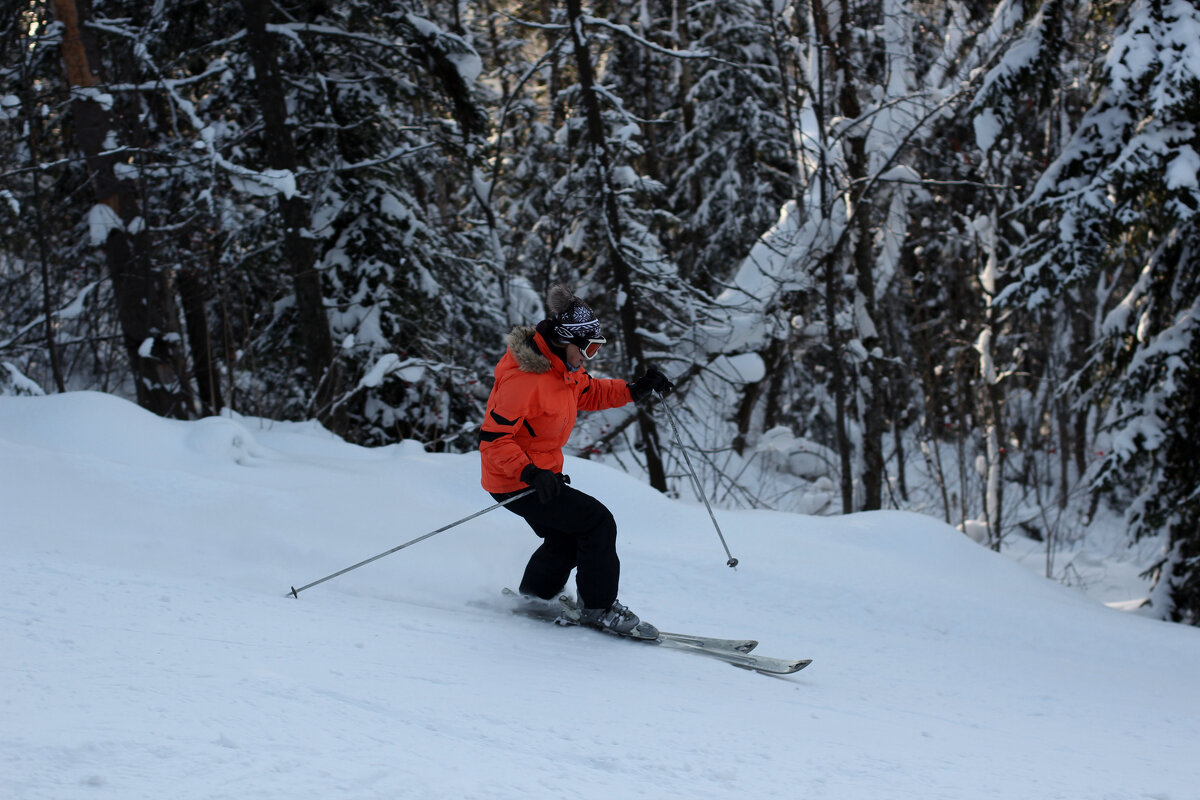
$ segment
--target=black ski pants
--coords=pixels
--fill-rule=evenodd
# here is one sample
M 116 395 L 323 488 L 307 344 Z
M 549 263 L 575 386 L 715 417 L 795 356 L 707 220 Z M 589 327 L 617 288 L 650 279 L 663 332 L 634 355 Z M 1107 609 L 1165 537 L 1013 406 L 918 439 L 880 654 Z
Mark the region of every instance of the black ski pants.
M 616 523 L 610 511 L 598 499 L 564 484 L 559 494 L 543 505 L 533 493 L 506 505 L 508 510 L 522 517 L 543 541 L 530 558 L 520 585 L 520 592 L 548 599 L 553 598 L 565 585 L 572 569 L 577 569 L 576 580 L 579 601 L 586 608 L 608 608 L 617 598 L 620 564 L 616 551 Z M 492 495 L 499 501 L 506 500 L 515 493 Z

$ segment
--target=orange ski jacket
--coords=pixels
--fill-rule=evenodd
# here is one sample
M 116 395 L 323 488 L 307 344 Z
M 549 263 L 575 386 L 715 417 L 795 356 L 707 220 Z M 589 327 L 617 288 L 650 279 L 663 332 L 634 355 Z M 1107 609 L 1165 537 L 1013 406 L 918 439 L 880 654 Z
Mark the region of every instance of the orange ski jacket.
M 518 326 L 506 336 L 507 350 L 494 370 L 495 379 L 481 428 L 482 487 L 490 493 L 507 493 L 528 488 L 519 476 L 528 464 L 558 473 L 562 471 L 564 460 L 562 449 L 569 439 L 579 410 L 598 410 L 622 406 L 633 400 L 627 384 L 624 380 L 592 378 L 583 368 L 573 373 L 567 370 L 563 361 L 552 353 L 545 339 L 534 327 Z

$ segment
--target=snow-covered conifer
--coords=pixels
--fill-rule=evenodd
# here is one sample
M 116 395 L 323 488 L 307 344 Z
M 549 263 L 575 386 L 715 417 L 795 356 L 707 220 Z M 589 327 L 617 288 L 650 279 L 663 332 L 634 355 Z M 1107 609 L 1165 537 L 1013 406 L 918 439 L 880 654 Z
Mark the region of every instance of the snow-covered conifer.
M 1196 243 L 1200 203 L 1200 6 L 1188 0 L 1137 0 L 1119 11 L 1118 28 L 1098 67 L 1098 94 L 1057 159 L 1047 168 L 1028 199 L 1028 210 L 1038 234 L 1021 254 L 1021 273 L 1000 299 L 1037 308 L 1077 286 L 1092 286 L 1106 313 L 1097 328 L 1098 342 L 1080 384 L 1091 388 L 1080 398 L 1103 410 L 1104 456 L 1098 467 L 1095 488 L 1124 510 L 1134 538 L 1163 535 L 1165 554 L 1157 569 L 1160 575 L 1159 612 L 1194 622 L 1200 619 L 1200 571 L 1195 556 L 1200 508 L 1194 458 L 1187 455 L 1194 447 L 1200 343 L 1196 328 L 1198 296 Z

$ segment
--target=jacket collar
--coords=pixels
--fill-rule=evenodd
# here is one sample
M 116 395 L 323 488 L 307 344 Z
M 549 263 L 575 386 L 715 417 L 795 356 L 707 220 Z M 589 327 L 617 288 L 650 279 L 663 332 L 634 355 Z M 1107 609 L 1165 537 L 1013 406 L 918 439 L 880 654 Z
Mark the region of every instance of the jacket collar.
M 565 363 L 553 352 L 544 337 L 532 326 L 517 326 L 506 336 L 506 343 L 520 371 L 539 374 L 552 371 L 565 376 L 567 371 Z

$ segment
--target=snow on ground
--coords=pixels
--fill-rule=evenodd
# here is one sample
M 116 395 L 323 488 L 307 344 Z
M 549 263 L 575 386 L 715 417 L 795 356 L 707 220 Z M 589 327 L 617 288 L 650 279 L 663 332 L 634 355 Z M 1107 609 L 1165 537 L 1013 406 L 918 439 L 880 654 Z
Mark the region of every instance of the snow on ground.
M 622 600 L 666 630 L 759 639 L 762 654 L 815 659 L 794 677 L 768 677 L 688 654 L 532 621 L 505 613 L 497 590 L 515 582 L 536 540 L 519 519 L 501 509 L 291 598 L 285 592 L 487 506 L 474 455 L 427 455 L 413 443 L 371 450 L 345 444 L 314 426 L 219 418 L 186 423 L 160 419 L 111 396 L 76 393 L 38 398 L 0 397 L 0 792 L 2 798 L 624 798 L 1040 798 L 1195 800 L 1200 797 L 1200 631 L 1119 612 L 1037 576 L 930 518 L 895 511 L 821 518 L 760 511 L 717 512 L 740 568 L 730 571 L 704 508 L 664 498 L 623 473 L 575 458 L 567 463 L 574 485 L 607 500 L 621 525 Z
M 1162 556 L 1165 535 L 1132 543 L 1128 542 L 1127 528 L 1120 516 L 1102 509 L 1086 530 L 1086 535 L 1076 535 L 1067 541 L 1054 543 L 1049 572 L 1055 580 L 1107 605 L 1154 617 L 1158 616 L 1158 609 L 1146 605 L 1151 583 L 1144 575 L 1147 568 Z M 1003 543 L 1004 554 L 1040 576 L 1047 576 L 1047 543 L 1012 534 Z

